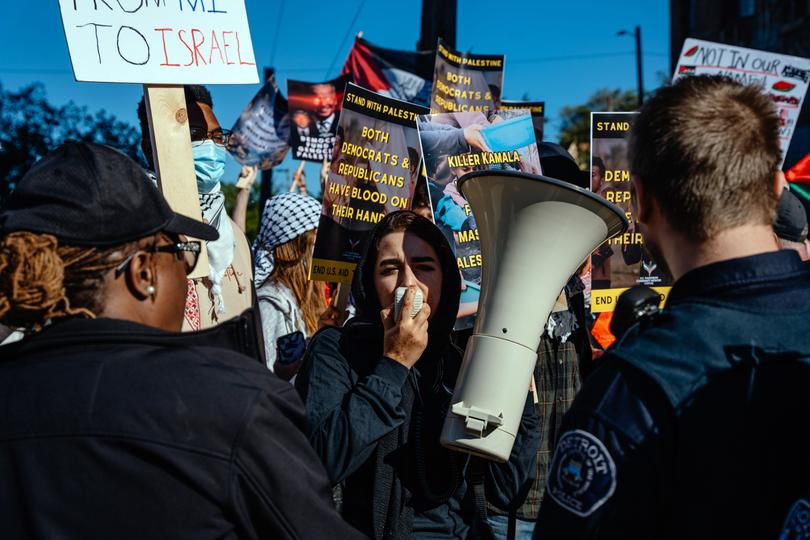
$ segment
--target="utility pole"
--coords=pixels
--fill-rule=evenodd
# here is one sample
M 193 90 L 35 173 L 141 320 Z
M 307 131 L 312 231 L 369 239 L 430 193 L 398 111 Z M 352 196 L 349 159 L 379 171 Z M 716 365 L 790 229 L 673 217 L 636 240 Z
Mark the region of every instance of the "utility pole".
M 264 209 L 267 200 L 272 197 L 272 167 L 262 171 L 261 176 L 259 211 L 260 216 Z M 274 76 L 274 68 L 270 67 L 264 67 L 264 81 L 267 82 Z
M 638 107 L 642 107 L 644 94 L 643 85 L 642 59 L 641 31 L 640 26 L 636 26 L 634 32 L 630 32 L 626 30 L 622 30 L 617 33 L 618 36 L 634 34 L 636 45 L 636 63 L 637 77 Z
M 456 49 L 457 9 L 457 0 L 423 0 L 422 5 L 421 32 L 417 47 L 417 51 L 427 51 L 435 49 L 439 36 L 450 46 Z
M 636 25 L 635 29 L 636 51 L 637 74 L 638 88 L 638 101 L 639 109 L 642 105 L 644 96 L 643 84 L 642 62 L 641 27 Z

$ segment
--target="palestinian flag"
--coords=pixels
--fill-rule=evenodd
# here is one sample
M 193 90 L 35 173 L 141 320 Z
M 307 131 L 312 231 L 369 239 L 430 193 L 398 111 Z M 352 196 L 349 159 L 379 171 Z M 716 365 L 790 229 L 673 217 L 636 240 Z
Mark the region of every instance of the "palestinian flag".
M 801 159 L 787 171 L 784 173 L 790 185 L 790 189 L 800 200 L 810 216 L 810 154 L 807 155 Z
M 808 154 L 803 158 L 801 159 L 784 174 L 789 182 L 799 182 L 807 184 L 810 184 L 810 154 Z
M 386 96 L 425 106 L 430 106 L 435 50 L 414 52 L 389 49 L 377 46 L 362 38 L 357 37 L 342 70 L 341 75 L 351 75 L 354 83 Z

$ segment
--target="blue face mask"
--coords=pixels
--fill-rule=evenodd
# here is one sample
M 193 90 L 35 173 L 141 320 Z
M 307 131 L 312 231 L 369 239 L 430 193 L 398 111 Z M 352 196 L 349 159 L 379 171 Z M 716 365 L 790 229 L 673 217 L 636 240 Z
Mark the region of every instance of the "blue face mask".
M 224 174 L 228 153 L 225 147 L 216 144 L 211 140 L 205 140 L 200 145 L 192 147 L 198 190 L 201 193 L 208 193 L 215 188 L 220 181 Z

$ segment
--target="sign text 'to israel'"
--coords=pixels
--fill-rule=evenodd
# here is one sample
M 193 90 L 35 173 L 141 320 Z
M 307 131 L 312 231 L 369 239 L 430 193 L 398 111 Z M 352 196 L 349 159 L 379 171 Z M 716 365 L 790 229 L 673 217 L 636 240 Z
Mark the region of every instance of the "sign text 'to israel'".
M 61 13 L 75 77 L 78 81 L 168 84 L 257 83 L 258 79 L 244 0 L 59 0 Z

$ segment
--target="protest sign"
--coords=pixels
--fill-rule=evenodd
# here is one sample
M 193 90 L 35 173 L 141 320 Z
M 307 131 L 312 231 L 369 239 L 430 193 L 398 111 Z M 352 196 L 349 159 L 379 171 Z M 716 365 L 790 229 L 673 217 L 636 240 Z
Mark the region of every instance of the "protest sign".
M 686 38 L 672 81 L 681 77 L 696 74 L 719 74 L 728 76 L 742 83 L 759 87 L 773 100 L 780 118 L 780 131 L 779 135 L 783 158 L 787 152 L 810 80 L 810 59 L 733 46 L 691 38 Z
M 500 110 L 527 109 L 530 111 L 535 133 L 535 139 L 538 144 L 543 141 L 544 125 L 545 102 L 541 101 L 511 101 L 503 100 L 500 104 Z
M 358 36 L 341 71 L 341 75 L 349 75 L 355 84 L 385 96 L 428 107 L 430 102 L 435 51 L 403 51 L 380 47 Z
M 324 83 L 312 83 L 288 80 L 288 100 L 290 115 L 289 143 L 295 159 L 322 163 L 324 159 L 330 159 L 333 149 L 342 99 L 348 77 L 341 77 Z
M 638 113 L 632 112 L 614 113 L 601 113 L 593 112 L 591 118 L 591 190 L 624 210 L 631 225 L 626 232 L 607 241 L 591 254 L 591 312 L 613 311 L 620 294 L 630 287 L 640 284 L 650 286 L 662 295 L 662 301 L 668 292 L 671 279 L 653 259 L 644 246 L 643 236 L 636 226 L 632 211 L 632 196 L 626 138 Z
M 269 169 L 281 163 L 289 149 L 288 141 L 290 125 L 287 102 L 280 94 L 275 80 L 272 76 L 253 98 L 241 114 L 233 127 L 229 150 L 234 158 L 243 165 L 257 166 L 263 170 Z
M 483 55 L 462 53 L 450 48 L 440 39 L 437 47 L 430 109 L 433 114 L 445 112 L 482 112 L 493 111 L 499 108 L 503 81 L 504 55 Z
M 59 0 L 63 24 L 75 77 L 79 81 L 166 84 L 230 84 L 258 82 L 244 0 L 120 0 L 114 1 L 78 0 Z
M 420 147 L 415 122 L 415 116 L 429 112 L 426 108 L 380 95 L 350 83 L 346 87 L 336 138 L 334 153 L 324 186 L 322 211 L 310 269 L 310 279 L 350 283 L 357 263 L 360 259 L 368 233 L 387 213 L 410 208 L 421 161 Z
M 529 111 L 524 109 L 483 112 L 448 113 L 424 115 L 417 117 L 420 143 L 425 162 L 428 190 L 435 223 L 443 233 L 454 250 L 463 279 L 463 287 L 456 329 L 471 328 L 478 307 L 482 261 L 476 222 L 468 204 L 457 188 L 456 181 L 463 175 L 473 171 L 498 169 L 515 170 L 536 174 L 541 174 L 539 154 Z

